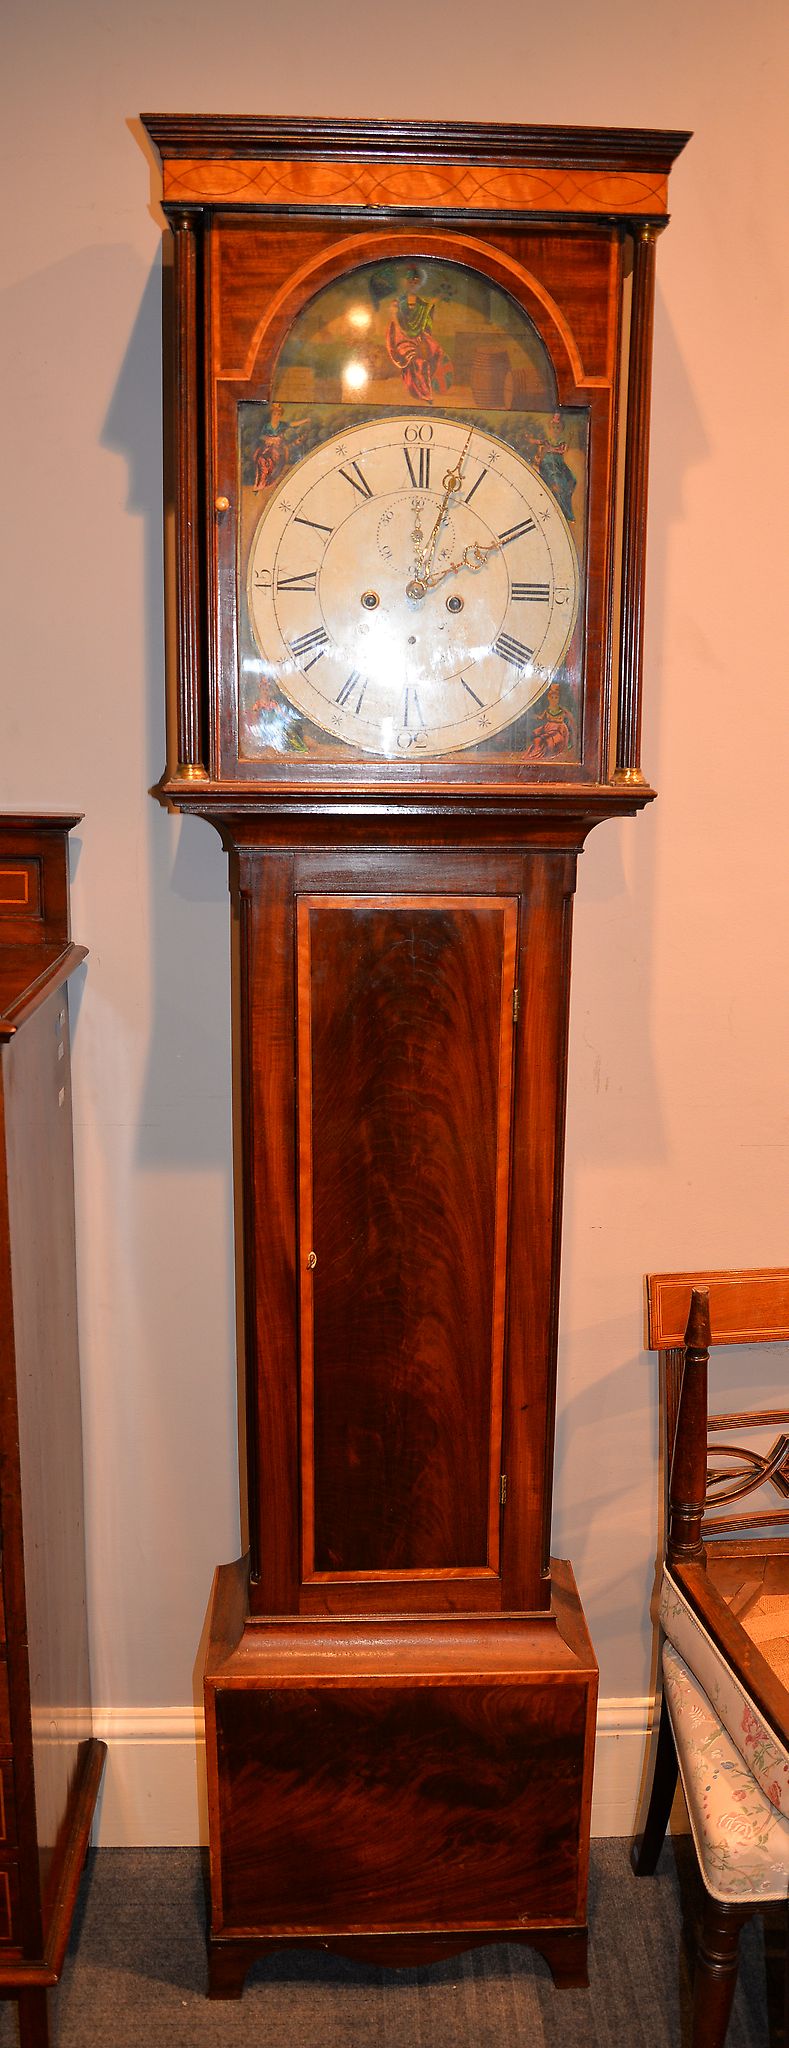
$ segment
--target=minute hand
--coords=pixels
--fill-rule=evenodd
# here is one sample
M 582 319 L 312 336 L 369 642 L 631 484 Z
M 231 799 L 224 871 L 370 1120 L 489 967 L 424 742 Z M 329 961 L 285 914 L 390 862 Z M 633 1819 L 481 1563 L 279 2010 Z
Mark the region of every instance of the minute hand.
M 438 539 L 446 514 L 450 499 L 460 487 L 463 475 L 463 467 L 474 430 L 472 426 L 459 458 L 457 468 L 448 472 L 444 478 L 444 493 L 437 517 L 427 543 L 426 551 L 419 564 L 421 570 L 420 579 L 423 583 L 429 574 Z

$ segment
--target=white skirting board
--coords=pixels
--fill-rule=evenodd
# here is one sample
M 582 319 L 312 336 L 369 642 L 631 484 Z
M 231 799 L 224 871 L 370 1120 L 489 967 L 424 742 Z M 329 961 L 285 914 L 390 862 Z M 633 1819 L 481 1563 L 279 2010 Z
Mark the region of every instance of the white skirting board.
M 204 1748 L 201 1717 L 191 1708 L 150 1708 L 103 1711 L 94 1716 L 94 1733 L 108 1743 L 108 1759 L 93 1840 L 107 1847 L 188 1846 L 207 1842 Z M 634 1830 L 643 1783 L 648 1738 L 653 1718 L 653 1701 L 648 1698 L 612 1698 L 599 1702 L 592 1822 L 593 1836 L 629 1836 Z

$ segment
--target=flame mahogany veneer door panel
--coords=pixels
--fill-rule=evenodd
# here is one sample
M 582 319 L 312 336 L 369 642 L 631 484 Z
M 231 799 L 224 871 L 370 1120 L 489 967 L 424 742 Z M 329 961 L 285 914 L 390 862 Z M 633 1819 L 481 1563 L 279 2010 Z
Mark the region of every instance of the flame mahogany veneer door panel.
M 488 1575 L 498 1588 L 504 1313 L 512 1078 L 513 1004 L 518 908 L 513 899 L 403 896 L 302 898 L 298 911 L 298 1095 L 301 1304 L 302 1563 L 305 1580 Z

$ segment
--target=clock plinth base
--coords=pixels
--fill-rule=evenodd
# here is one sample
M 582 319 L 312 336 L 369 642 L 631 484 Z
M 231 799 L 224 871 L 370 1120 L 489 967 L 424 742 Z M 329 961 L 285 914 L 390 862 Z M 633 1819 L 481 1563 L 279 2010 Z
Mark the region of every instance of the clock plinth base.
M 551 1609 L 543 1614 L 262 1620 L 247 1613 L 244 1564 L 222 1567 L 216 1577 L 205 1678 L 212 1898 L 210 1986 L 213 1997 L 238 1997 L 250 1965 L 274 1947 L 302 1945 L 332 1949 L 391 1966 L 411 1966 L 481 1944 L 513 1940 L 537 1947 L 562 1986 L 586 1982 L 586 1896 L 597 1671 L 571 1569 L 555 1561 Z
M 209 1998 L 219 2000 L 240 1999 L 249 1970 L 276 1952 L 289 1948 L 308 1948 L 315 1952 L 341 1955 L 357 1963 L 386 1968 L 421 1968 L 458 1955 L 473 1947 L 490 1946 L 505 1942 L 535 1949 L 547 1963 L 557 1990 L 588 1988 L 588 1929 L 584 1927 L 531 1929 L 526 1932 L 510 1929 L 484 1933 L 472 1932 L 460 1938 L 423 1935 L 381 1937 L 355 1936 L 328 1938 L 303 1936 L 242 1939 L 208 1937 Z

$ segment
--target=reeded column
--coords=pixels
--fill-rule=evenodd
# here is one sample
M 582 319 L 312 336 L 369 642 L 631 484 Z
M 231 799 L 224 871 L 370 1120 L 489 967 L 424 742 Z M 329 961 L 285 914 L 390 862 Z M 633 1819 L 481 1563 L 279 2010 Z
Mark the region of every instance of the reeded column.
M 174 490 L 177 677 L 176 684 L 177 780 L 193 781 L 207 778 L 202 756 L 200 621 L 201 617 L 200 494 L 198 421 L 200 416 L 200 370 L 198 328 L 198 249 L 195 214 L 185 210 L 172 213 L 174 306 L 173 311 L 174 432 L 175 436 Z
M 645 784 L 640 765 L 642 657 L 652 353 L 654 317 L 655 253 L 658 226 L 647 224 L 636 231 L 633 270 L 626 427 L 626 476 L 623 515 L 621 614 L 622 619 L 615 784 Z

